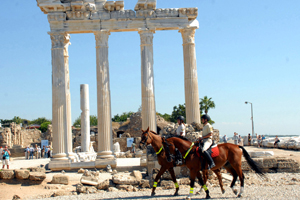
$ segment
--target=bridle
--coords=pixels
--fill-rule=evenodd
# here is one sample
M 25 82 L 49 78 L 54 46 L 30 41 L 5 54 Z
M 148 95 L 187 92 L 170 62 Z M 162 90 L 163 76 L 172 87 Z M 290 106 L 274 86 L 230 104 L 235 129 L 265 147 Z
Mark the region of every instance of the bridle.
M 143 141 L 139 142 L 143 145 L 143 149 L 147 146 L 147 142 L 149 136 L 151 140 L 152 139 L 151 136 L 150 136 L 148 131 L 147 130 L 147 135 L 145 141 Z M 144 134 L 144 133 L 143 132 L 143 134 Z

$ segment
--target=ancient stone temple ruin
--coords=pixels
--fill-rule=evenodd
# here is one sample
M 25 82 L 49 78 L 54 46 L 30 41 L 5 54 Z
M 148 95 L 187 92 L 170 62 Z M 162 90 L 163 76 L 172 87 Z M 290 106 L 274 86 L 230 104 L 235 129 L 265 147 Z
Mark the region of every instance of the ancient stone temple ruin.
M 96 57 L 97 90 L 98 138 L 97 159 L 94 163 L 90 163 L 89 166 L 94 165 L 94 167 L 104 167 L 109 164 L 113 167 L 116 165 L 115 158 L 112 152 L 112 138 L 111 105 L 108 52 L 109 42 L 109 36 L 111 32 L 137 31 L 140 37 L 141 58 L 142 112 L 142 128 L 147 129 L 156 130 L 156 116 L 154 86 L 153 59 L 153 38 L 156 31 L 171 30 L 177 30 L 181 33 L 183 41 L 185 93 L 186 113 L 187 123 L 195 122 L 200 123 L 198 84 L 194 36 L 199 23 L 196 19 L 198 12 L 198 8 L 168 8 L 160 9 L 156 8 L 156 0 L 138 0 L 134 10 L 124 10 L 124 1 L 88 0 L 37 0 L 37 4 L 44 13 L 47 14 L 50 27 L 50 36 L 52 44 L 52 112 L 53 138 L 53 158 L 49 164 L 50 169 L 62 169 L 75 167 L 74 156 L 72 149 L 71 110 L 69 79 L 68 48 L 70 44 L 70 34 L 87 33 L 94 33 L 95 37 Z

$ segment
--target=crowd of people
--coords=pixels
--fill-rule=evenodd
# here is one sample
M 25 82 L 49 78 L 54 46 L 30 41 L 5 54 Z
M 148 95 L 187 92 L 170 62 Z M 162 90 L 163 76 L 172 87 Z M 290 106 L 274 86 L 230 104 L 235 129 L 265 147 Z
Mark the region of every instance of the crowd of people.
M 243 142 L 240 134 L 239 136 L 238 133 L 234 132 L 233 141 L 234 139 L 234 144 L 238 145 L 243 146 Z M 257 135 L 256 133 L 256 139 L 258 144 L 258 148 L 262 147 L 262 142 L 267 138 L 263 135 Z M 248 146 L 251 146 L 252 137 L 250 133 L 249 133 L 247 138 L 248 140 Z M 274 147 L 278 147 L 278 144 L 280 141 L 277 135 L 275 138 Z M 228 142 L 228 139 L 226 135 L 225 134 L 222 138 L 223 142 L 226 143 Z
M 51 158 L 52 156 L 52 152 L 53 148 L 50 146 L 44 146 L 41 149 L 39 145 L 38 147 L 36 143 L 35 147 L 31 146 L 30 147 L 28 146 L 24 149 L 25 155 L 25 159 L 31 159 L 36 158 L 34 159 L 47 158 Z

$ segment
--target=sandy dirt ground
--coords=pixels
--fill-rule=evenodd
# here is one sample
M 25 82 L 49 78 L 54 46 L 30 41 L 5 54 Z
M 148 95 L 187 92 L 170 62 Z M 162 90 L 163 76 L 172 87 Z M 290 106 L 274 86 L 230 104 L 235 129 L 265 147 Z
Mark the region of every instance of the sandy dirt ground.
M 14 195 L 17 195 L 24 199 L 46 198 L 51 196 L 54 192 L 61 191 L 69 191 L 70 194 L 76 194 L 76 186 L 80 181 L 82 174 L 78 174 L 77 172 L 65 172 L 70 177 L 70 181 L 69 185 L 59 185 L 51 184 L 52 177 L 56 174 L 61 172 L 56 172 L 46 171 L 46 179 L 42 183 L 34 184 L 30 181 L 26 180 L 22 181 L 16 179 L 8 181 L 0 180 L 0 199 L 12 199 Z M 10 169 L 16 169 L 32 167 L 36 167 L 42 165 L 46 165 L 51 159 L 27 160 L 23 158 L 14 158 L 11 162 Z M 296 160 L 300 163 L 300 151 L 285 150 L 269 148 L 245 147 L 249 151 L 273 151 L 276 157 L 288 157 Z M 123 192 L 117 192 L 114 196 L 113 192 L 105 192 L 106 196 L 105 196 L 102 191 L 100 196 L 90 196 L 93 194 L 90 194 L 89 198 L 83 195 L 79 195 L 64 197 L 64 199 L 94 199 L 98 199 L 120 198 L 120 194 Z M 111 174 L 107 173 L 101 173 L 99 177 L 103 180 L 111 178 Z M 150 194 L 150 191 L 144 191 L 146 196 L 140 196 L 140 198 L 148 198 L 148 194 Z M 130 199 L 129 192 L 123 195 Z M 282 174 L 277 176 L 275 173 L 275 178 L 284 175 Z M 168 190 L 167 194 L 168 193 L 172 194 L 172 190 Z M 163 196 L 162 196 L 162 199 L 170 199 Z M 138 195 L 133 199 L 139 199 Z M 219 189 L 214 188 L 213 190 L 219 191 Z M 297 186 L 300 192 L 300 187 L 298 184 Z M 183 196 L 180 196 L 179 199 L 183 199 Z M 223 199 L 225 196 L 218 196 Z M 265 186 L 270 188 L 269 184 Z M 257 185 L 253 185 L 253 187 L 257 187 Z M 228 191 L 229 189 L 228 185 L 227 187 Z M 264 191 L 263 187 L 261 191 Z M 292 197 L 289 199 L 293 199 L 293 195 Z M 292 178 L 293 174 L 290 175 Z M 286 189 L 288 192 L 289 188 Z M 298 173 L 297 176 L 300 176 Z M 294 188 L 290 188 L 291 190 Z M 163 192 L 159 192 L 163 194 Z M 300 177 L 299 180 L 300 183 Z

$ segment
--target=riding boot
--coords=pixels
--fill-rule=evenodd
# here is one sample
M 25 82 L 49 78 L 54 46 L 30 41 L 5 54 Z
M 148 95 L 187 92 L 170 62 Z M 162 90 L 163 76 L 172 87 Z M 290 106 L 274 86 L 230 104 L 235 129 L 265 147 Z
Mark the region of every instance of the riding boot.
M 205 157 L 208 162 L 208 166 L 209 164 L 208 169 L 210 169 L 216 166 L 215 165 L 215 164 L 211 156 L 212 155 L 208 155 L 210 154 L 206 151 L 203 152 L 203 153 Z

